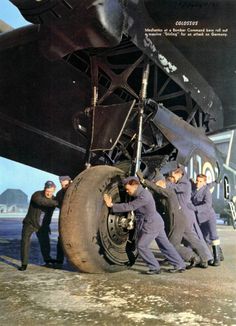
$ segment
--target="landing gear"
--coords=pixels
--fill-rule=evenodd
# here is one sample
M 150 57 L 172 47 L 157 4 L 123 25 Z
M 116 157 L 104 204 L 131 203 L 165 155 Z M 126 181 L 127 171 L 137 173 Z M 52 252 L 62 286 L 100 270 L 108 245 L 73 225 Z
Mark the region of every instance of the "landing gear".
M 121 201 L 125 195 L 121 183 L 121 179 L 124 175 L 123 171 L 114 167 L 106 166 L 96 166 L 88 169 L 77 176 L 73 183 L 67 191 L 61 213 L 60 224 L 60 233 L 62 240 L 64 251 L 70 263 L 83 272 L 96 273 L 120 271 L 135 263 L 136 253 L 130 245 L 132 242 L 132 230 L 134 226 L 132 218 L 121 215 L 115 215 L 108 209 L 103 200 L 104 193 L 108 193 L 112 197 L 114 201 Z

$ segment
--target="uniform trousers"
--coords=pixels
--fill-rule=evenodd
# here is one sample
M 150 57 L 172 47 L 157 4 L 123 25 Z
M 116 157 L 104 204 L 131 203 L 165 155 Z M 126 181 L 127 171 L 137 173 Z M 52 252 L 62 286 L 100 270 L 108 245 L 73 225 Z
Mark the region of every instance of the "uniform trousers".
M 186 261 L 190 261 L 194 254 L 193 250 L 198 254 L 202 261 L 206 261 L 210 260 L 211 256 L 207 247 L 204 240 L 199 238 L 199 237 L 193 228 L 191 221 L 186 221 L 186 219 L 183 215 L 178 217 L 177 221 L 175 221 L 173 228 L 169 235 L 169 240 L 173 245 L 182 258 Z M 184 238 L 190 246 L 185 246 L 181 243 Z
M 216 224 L 216 219 L 214 218 L 210 218 L 209 220 L 205 222 L 200 224 L 200 228 L 202 232 L 204 238 L 207 243 L 210 244 L 213 242 L 211 241 L 218 240 L 219 238 L 217 233 Z
M 188 210 L 187 215 L 186 213 L 188 223 L 188 227 L 196 233 L 198 237 L 201 241 L 202 245 L 204 249 L 205 256 L 207 257 L 207 261 L 212 260 L 213 258 L 212 254 L 207 245 L 204 238 L 201 230 L 197 221 L 196 216 L 193 210 Z M 191 245 L 186 238 L 187 243 L 191 246 Z
M 176 269 L 180 269 L 185 268 L 185 266 L 184 262 L 171 243 L 170 244 L 163 227 L 163 229 L 162 229 L 155 233 L 147 233 L 141 230 L 137 245 L 137 248 L 139 253 L 141 257 L 147 264 L 150 270 L 160 270 L 160 266 L 152 251 L 151 251 L 149 247 L 154 238 L 160 250 L 168 260 Z
M 61 238 L 59 235 L 57 245 L 57 258 L 56 258 L 58 262 L 59 262 L 63 263 L 64 259 L 64 254 L 62 246 Z
M 51 259 L 50 254 L 50 240 L 49 236 L 50 232 L 50 228 L 48 225 L 40 227 L 40 229 L 37 229 L 30 224 L 24 223 L 23 226 L 22 230 L 21 249 L 21 257 L 22 265 L 26 265 L 28 264 L 29 252 L 30 243 L 30 239 L 34 231 L 35 232 L 38 239 L 40 246 L 42 255 L 45 262 Z

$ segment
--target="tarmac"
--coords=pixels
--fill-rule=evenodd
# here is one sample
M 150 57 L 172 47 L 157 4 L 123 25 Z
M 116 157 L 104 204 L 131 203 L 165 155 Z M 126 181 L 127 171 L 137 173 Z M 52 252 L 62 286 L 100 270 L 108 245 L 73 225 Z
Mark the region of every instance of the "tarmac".
M 23 325 L 27 326 L 46 325 L 100 325 L 104 326 L 161 325 L 207 325 L 236 325 L 236 232 L 231 226 L 219 225 L 218 229 L 225 258 L 220 267 L 210 267 L 206 269 L 194 268 L 183 273 L 171 274 L 166 272 L 167 267 L 163 267 L 164 273 L 150 276 L 142 273 L 148 268 L 140 260 L 130 269 L 118 273 L 92 274 L 79 273 L 66 262 L 61 269 L 49 268 L 44 267 L 37 239 L 34 235 L 31 243 L 30 264 L 26 272 L 20 272 L 17 268 L 20 264 L 20 255 L 21 219 L 11 218 L 12 219 L 0 218 L 0 325 Z M 57 220 L 53 220 L 51 238 L 52 256 L 55 257 L 57 237 Z M 157 246 L 153 244 L 154 252 L 158 254 Z

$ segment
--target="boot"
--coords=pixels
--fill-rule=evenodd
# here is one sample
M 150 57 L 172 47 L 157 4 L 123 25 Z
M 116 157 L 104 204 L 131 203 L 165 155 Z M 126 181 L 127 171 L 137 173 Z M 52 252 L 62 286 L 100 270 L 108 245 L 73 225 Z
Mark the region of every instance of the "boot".
M 219 245 L 214 245 L 212 246 L 213 252 L 213 256 L 214 260 L 212 266 L 220 266 L 220 262 L 219 249 Z
M 27 265 L 22 264 L 22 266 L 17 269 L 20 271 L 25 271 L 27 269 Z
M 186 267 L 187 270 L 192 269 L 194 267 L 198 266 L 200 264 L 201 260 L 199 256 L 195 255 L 191 257 L 189 261 L 190 264 Z
M 203 259 L 199 265 L 199 267 L 204 268 L 208 268 L 208 261 L 203 261 Z
M 45 264 L 42 266 L 49 267 L 53 267 L 56 263 L 57 261 L 54 259 L 50 258 L 50 259 L 45 260 Z
M 221 246 L 218 247 L 219 251 L 218 249 L 220 260 L 220 261 L 224 261 L 224 257 L 223 252 Z

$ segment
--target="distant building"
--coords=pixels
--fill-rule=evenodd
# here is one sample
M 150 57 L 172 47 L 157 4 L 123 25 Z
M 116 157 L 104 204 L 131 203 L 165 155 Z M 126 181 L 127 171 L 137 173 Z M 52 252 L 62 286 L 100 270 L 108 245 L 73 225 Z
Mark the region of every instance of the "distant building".
M 6 213 L 7 211 L 7 205 L 0 204 L 0 213 Z
M 27 210 L 28 206 L 28 198 L 27 196 L 22 190 L 18 189 L 6 189 L 0 196 L 0 213 L 11 213 L 24 212 Z

